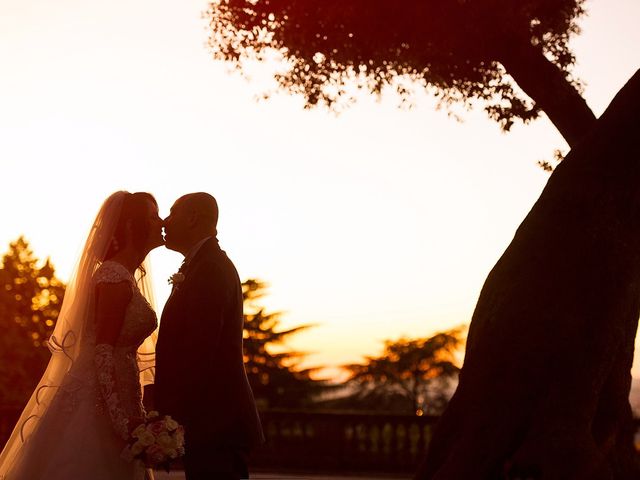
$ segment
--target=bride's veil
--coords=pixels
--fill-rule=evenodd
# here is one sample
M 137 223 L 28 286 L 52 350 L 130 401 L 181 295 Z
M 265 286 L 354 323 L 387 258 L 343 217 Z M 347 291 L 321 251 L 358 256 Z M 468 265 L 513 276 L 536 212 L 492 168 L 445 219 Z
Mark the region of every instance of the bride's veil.
M 62 387 L 68 372 L 73 369 L 72 376 L 79 379 L 93 375 L 92 365 L 95 336 L 93 322 L 94 300 L 92 278 L 94 274 L 104 260 L 113 238 L 125 197 L 131 194 L 125 191 L 119 191 L 114 193 L 104 201 L 90 230 L 82 252 L 66 289 L 63 303 L 53 333 L 48 341 L 49 348 L 52 354 L 48 365 L 41 379 L 21 415 L 0 456 L 0 480 L 4 476 L 13 464 L 23 444 L 38 426 L 39 422 Z M 155 340 L 157 336 L 155 331 L 143 344 L 138 351 L 139 365 L 143 384 L 153 383 Z M 147 260 L 137 274 L 138 286 L 153 308 L 154 307 L 148 263 Z
M 145 339 L 142 345 L 138 349 L 137 354 L 138 365 L 140 373 L 140 379 L 142 386 L 154 383 L 155 373 L 155 349 L 157 340 L 158 328 L 152 334 Z M 142 263 L 142 268 L 137 271 L 135 276 L 138 287 L 154 311 L 156 311 L 155 297 L 154 297 L 151 279 L 151 268 L 148 258 Z

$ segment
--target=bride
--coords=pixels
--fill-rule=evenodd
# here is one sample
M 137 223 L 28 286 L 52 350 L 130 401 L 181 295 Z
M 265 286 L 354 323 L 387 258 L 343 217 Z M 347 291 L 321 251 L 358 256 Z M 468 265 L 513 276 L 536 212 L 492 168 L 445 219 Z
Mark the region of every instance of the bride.
M 153 477 L 140 461 L 128 462 L 120 457 L 132 429 L 140 424 L 145 414 L 142 402 L 142 385 L 152 381 L 157 320 L 143 262 L 150 251 L 163 244 L 162 225 L 155 199 L 148 193 L 119 191 L 108 197 L 102 206 L 91 229 L 79 262 L 66 290 L 64 302 L 49 344 L 52 355 L 47 368 L 0 456 L 0 480 L 134 480 Z

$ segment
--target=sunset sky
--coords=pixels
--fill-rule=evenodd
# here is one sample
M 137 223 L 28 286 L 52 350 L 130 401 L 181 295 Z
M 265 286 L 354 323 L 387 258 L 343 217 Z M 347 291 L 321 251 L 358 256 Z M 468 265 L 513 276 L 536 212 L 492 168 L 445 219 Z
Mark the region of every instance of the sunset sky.
M 264 88 L 259 70 L 254 81 L 247 82 L 221 63 L 214 62 L 206 49 L 206 22 L 200 17 L 208 2 L 200 0 L 55 0 L 0 0 L 0 206 L 0 252 L 5 251 L 10 241 L 24 233 L 38 257 L 50 256 L 61 278 L 66 281 L 101 201 L 117 189 L 150 191 L 157 197 L 163 217 L 175 199 L 186 192 L 206 191 L 217 197 L 220 208 L 219 239 L 243 278 L 259 278 L 271 284 L 265 303 L 270 310 L 283 310 L 282 327 L 311 323 L 317 325 L 291 340 L 289 347 L 309 353 L 305 366 L 336 366 L 379 353 L 384 339 L 421 336 L 469 322 L 483 281 L 544 187 L 549 175 L 535 164 L 566 144 L 548 120 L 542 119 L 504 135 L 480 110 L 462 113 L 462 124 L 434 108 L 434 100 L 421 95 L 412 110 L 397 109 L 398 99 L 387 94 L 380 103 L 367 97 L 339 116 L 322 110 L 303 111 L 301 99 L 280 95 L 265 101 L 255 101 Z M 585 97 L 597 116 L 640 65 L 640 3 L 636 0 L 592 0 L 586 3 L 590 15 L 582 20 L 583 33 L 572 42 L 578 61 L 575 73 L 587 83 Z M 170 293 L 165 279 L 179 267 L 180 256 L 161 248 L 151 254 L 159 308 Z M 636 359 L 633 374 L 640 377 L 640 359 Z

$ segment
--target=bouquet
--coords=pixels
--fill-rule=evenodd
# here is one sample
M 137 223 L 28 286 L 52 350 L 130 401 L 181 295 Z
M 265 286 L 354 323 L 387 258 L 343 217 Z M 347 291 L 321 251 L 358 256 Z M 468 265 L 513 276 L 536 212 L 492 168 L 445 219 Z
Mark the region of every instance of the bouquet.
M 147 468 L 163 468 L 168 472 L 172 461 L 184 455 L 184 428 L 169 416 L 161 416 L 156 410 L 147 414 L 145 421 L 133 430 L 129 441 L 122 453 L 122 457 L 128 461 L 141 460 Z

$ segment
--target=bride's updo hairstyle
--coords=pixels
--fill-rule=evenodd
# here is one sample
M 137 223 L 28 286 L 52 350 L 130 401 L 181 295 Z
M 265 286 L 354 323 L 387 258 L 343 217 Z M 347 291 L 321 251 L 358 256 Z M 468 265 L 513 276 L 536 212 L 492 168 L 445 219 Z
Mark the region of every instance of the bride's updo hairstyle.
M 150 193 L 144 192 L 127 193 L 123 201 L 121 212 L 116 226 L 112 240 L 105 256 L 105 260 L 111 258 L 121 249 L 127 244 L 127 225 L 130 224 L 133 245 L 136 250 L 142 250 L 149 236 L 151 227 L 147 207 L 148 202 L 151 201 L 154 205 L 158 205 L 156 200 Z

